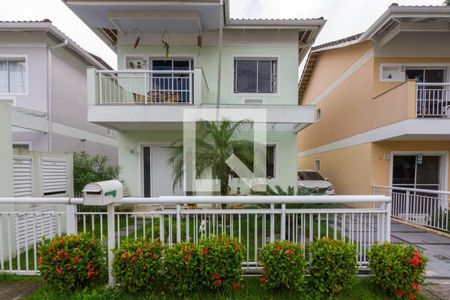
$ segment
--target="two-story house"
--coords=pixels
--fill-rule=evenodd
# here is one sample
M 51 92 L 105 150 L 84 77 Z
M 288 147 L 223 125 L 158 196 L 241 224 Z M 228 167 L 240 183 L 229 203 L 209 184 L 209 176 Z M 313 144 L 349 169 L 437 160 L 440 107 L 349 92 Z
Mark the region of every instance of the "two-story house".
M 117 52 L 119 71 L 88 69 L 88 121 L 119 131 L 119 163 L 122 167 L 121 176 L 133 196 L 154 196 L 182 194 L 182 189 L 172 191 L 172 171 L 167 163 L 172 143 L 183 136 L 183 110 L 195 108 L 261 108 L 267 111 L 267 168 L 268 183 L 272 185 L 296 186 L 296 132 L 314 121 L 314 107 L 298 105 L 298 67 L 325 22 L 323 19 L 231 19 L 229 11 L 229 2 L 220 0 L 162 1 L 83 1 L 71 0 L 64 3 Z M 233 187 L 245 187 L 238 182 Z
M 299 84 L 299 105 L 316 105 L 316 122 L 298 134 L 298 161 L 300 169 L 318 169 L 334 183 L 337 194 L 370 194 L 372 185 L 380 185 L 422 189 L 449 190 L 450 117 L 450 6 L 399 6 L 394 4 L 363 33 L 321 45 L 312 48 Z
M 12 140 L 14 148 L 33 150 L 33 151 L 64 152 L 86 151 L 91 154 L 98 153 L 105 153 L 113 162 L 117 162 L 117 138 L 115 132 L 100 126 L 88 123 L 86 113 L 87 105 L 85 98 L 87 88 L 86 81 L 86 67 L 93 66 L 102 70 L 111 69 L 104 61 L 83 49 L 58 29 L 48 20 L 41 21 L 8 21 L 0 22 L 0 101 L 5 100 L 12 103 L 11 112 Z

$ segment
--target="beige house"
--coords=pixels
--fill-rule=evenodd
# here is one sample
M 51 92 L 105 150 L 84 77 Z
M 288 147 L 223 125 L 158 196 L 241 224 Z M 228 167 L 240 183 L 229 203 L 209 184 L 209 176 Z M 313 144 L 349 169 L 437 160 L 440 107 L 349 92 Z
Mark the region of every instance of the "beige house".
M 365 32 L 336 41 L 313 47 L 309 55 L 299 86 L 299 104 L 316 106 L 316 122 L 298 133 L 298 168 L 303 169 L 317 169 L 334 184 L 338 194 L 370 194 L 372 185 L 378 185 L 439 190 L 449 190 L 450 117 L 450 6 L 399 6 L 394 4 Z

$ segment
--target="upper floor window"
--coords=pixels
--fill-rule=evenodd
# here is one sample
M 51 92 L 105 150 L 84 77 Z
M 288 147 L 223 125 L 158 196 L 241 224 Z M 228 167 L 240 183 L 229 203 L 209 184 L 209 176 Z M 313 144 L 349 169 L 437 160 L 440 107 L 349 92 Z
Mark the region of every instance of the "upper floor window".
M 22 94 L 26 92 L 26 63 L 25 58 L 0 58 L 0 94 Z
M 234 61 L 234 93 L 277 93 L 277 59 L 268 59 L 236 58 Z

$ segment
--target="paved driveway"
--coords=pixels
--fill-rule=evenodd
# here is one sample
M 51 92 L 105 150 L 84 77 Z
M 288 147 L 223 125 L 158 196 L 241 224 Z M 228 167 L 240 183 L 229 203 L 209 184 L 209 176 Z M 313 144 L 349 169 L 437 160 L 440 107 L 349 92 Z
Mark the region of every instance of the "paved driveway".
M 428 259 L 428 262 L 426 270 L 426 276 L 431 278 L 442 279 L 446 279 L 450 280 L 450 238 L 429 232 L 415 227 L 392 221 L 391 230 L 391 243 L 406 243 L 415 245 L 424 252 Z

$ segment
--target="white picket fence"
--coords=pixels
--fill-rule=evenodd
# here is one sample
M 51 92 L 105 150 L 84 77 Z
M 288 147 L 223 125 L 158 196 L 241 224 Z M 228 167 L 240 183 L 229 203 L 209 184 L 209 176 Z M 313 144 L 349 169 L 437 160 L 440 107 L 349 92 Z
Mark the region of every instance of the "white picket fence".
M 357 258 L 360 268 L 364 269 L 367 265 L 367 252 L 372 244 L 390 240 L 390 198 L 385 196 L 353 196 L 191 196 L 148 198 L 125 198 L 109 210 L 110 220 L 107 211 L 97 212 L 86 211 L 81 198 L 0 198 L 0 271 L 21 274 L 38 274 L 36 249 L 44 234 L 48 239 L 55 234 L 84 232 L 93 234 L 97 238 L 109 244 L 109 248 L 119 247 L 125 238 L 136 239 L 143 236 L 149 239 L 159 239 L 168 245 L 187 240 L 196 242 L 203 237 L 214 235 L 226 235 L 238 239 L 245 247 L 244 271 L 250 272 L 259 270 L 258 262 L 261 248 L 271 241 L 278 240 L 288 240 L 301 243 L 305 246 L 316 238 L 327 237 L 344 240 L 357 246 L 358 254 Z M 31 204 L 39 207 L 54 206 L 55 210 L 41 209 L 30 209 L 18 211 L 1 211 L 1 204 Z M 23 223 L 33 227 L 26 230 L 27 238 L 18 241 L 16 219 L 28 221 Z M 50 219 L 54 221 L 52 230 L 39 228 L 43 223 L 36 220 Z
M 385 195 L 392 198 L 392 217 L 397 218 L 412 223 L 448 232 L 449 230 L 449 209 L 450 191 L 440 191 L 421 189 L 413 189 L 400 187 L 384 186 L 373 186 L 373 191 L 374 195 Z

